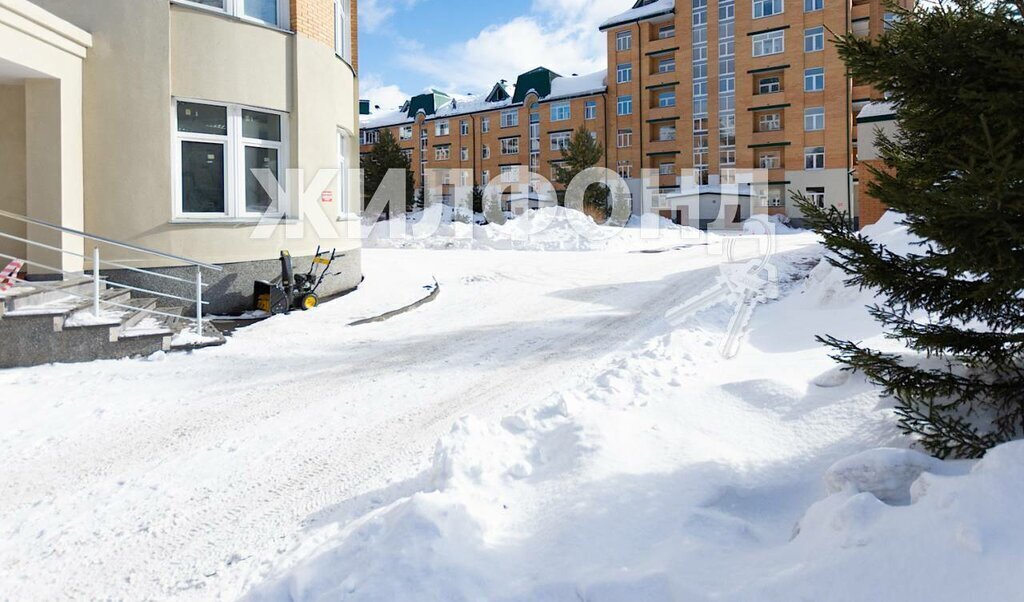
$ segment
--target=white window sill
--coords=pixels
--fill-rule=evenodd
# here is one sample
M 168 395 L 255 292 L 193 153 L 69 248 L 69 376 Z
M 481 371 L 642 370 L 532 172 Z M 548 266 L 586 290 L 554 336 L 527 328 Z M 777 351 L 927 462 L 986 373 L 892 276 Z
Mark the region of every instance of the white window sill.
M 170 220 L 169 224 L 176 225 L 234 225 L 238 226 L 249 225 L 258 225 L 262 223 L 277 224 L 284 224 L 297 223 L 299 220 L 283 217 L 270 217 L 266 218 L 258 217 L 244 217 L 240 218 L 230 217 L 178 217 Z

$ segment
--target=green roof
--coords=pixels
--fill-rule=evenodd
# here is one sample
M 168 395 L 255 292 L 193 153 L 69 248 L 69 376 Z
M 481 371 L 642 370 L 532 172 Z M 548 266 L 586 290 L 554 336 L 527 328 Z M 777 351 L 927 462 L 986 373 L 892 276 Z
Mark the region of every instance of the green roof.
M 429 92 L 415 96 L 409 101 L 408 116 L 411 118 L 415 118 L 419 111 L 423 111 L 428 116 L 435 114 L 436 110 L 451 100 L 448 95 L 433 88 Z
M 519 76 L 517 80 L 513 102 L 514 104 L 523 103 L 528 93 L 535 92 L 539 98 L 543 98 L 551 94 L 551 81 L 561 76 L 556 73 L 544 67 L 539 67 Z

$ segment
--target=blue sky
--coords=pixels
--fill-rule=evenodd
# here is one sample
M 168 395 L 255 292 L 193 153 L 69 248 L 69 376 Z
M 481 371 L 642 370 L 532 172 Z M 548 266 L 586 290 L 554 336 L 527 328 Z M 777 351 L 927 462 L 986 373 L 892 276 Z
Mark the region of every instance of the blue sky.
M 605 37 L 598 30 L 599 24 L 609 17 L 630 8 L 635 0 L 508 0 L 501 2 L 484 2 L 468 0 L 359 0 L 361 96 L 386 109 L 396 108 L 405 97 L 433 86 L 454 93 L 485 93 L 498 78 L 513 80 L 519 73 L 542 65 L 564 74 L 593 72 L 605 67 Z

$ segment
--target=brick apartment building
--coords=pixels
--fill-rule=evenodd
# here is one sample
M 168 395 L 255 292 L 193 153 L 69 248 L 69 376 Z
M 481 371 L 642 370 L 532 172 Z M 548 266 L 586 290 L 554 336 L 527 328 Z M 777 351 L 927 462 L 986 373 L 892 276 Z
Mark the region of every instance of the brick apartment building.
M 783 213 L 798 221 L 801 215 L 789 198 L 789 191 L 799 191 L 821 204 L 857 212 L 857 114 L 868 104 L 882 99 L 878 91 L 850 80 L 829 33 L 850 31 L 861 36 L 879 35 L 892 16 L 878 0 L 638 0 L 632 8 L 603 22 L 600 29 L 607 34 L 607 70 L 587 76 L 562 76 L 542 67 L 519 76 L 514 86 L 499 81 L 484 99 L 454 97 L 436 90 L 410 99 L 400 110 L 363 116 L 361 150 L 367 153 L 383 128 L 390 128 L 412 160 L 418 186 L 426 168 L 468 169 L 473 181 L 461 185 L 485 185 L 502 172 L 518 172 L 520 164 L 551 179 L 571 131 L 583 124 L 606 148 L 603 164 L 639 188 L 642 169 L 658 169 L 654 205 L 661 213 L 682 222 L 697 200 L 703 221 L 723 203 L 737 202 L 736 211 L 721 211 L 734 221 L 755 213 Z M 753 193 L 727 185 L 745 181 L 743 172 L 754 168 L 768 181 Z

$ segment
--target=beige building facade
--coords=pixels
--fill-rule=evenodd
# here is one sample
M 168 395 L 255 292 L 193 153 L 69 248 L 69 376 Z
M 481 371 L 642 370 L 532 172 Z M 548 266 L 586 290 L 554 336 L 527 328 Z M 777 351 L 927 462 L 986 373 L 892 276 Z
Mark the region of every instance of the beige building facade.
M 295 258 L 311 257 L 318 245 L 345 253 L 343 274 L 333 285 L 339 289 L 354 287 L 360 278 L 358 228 L 351 215 L 358 210 L 358 181 L 338 169 L 355 168 L 358 149 L 358 101 L 356 0 L 0 0 L 0 137 L 9 177 L 0 181 L 0 209 L 160 251 L 226 267 L 227 277 L 220 293 L 222 310 L 242 303 L 254 277 L 273 277 L 280 250 L 288 249 Z M 277 194 L 269 193 L 253 170 L 267 170 L 285 184 L 289 170 L 302 170 L 302 175 Z M 72 273 L 90 267 L 72 254 L 54 254 L 41 263 Z M 174 260 L 146 259 L 128 254 L 116 260 L 136 267 L 176 270 Z M 0 253 L 32 259 L 34 251 L 7 239 Z M 47 271 L 30 264 L 30 273 Z

